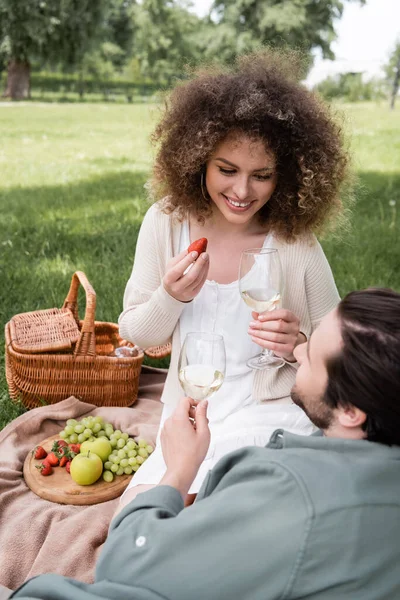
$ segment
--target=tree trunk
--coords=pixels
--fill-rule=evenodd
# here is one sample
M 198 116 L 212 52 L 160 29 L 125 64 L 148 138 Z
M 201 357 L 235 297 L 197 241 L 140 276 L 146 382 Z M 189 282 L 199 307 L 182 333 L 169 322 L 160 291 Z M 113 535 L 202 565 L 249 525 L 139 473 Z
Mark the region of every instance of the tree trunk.
M 393 85 L 390 108 L 393 110 L 395 106 L 395 102 L 399 87 L 400 79 L 400 55 L 397 63 L 395 76 L 393 84 Z
M 15 100 L 19 100 L 28 98 L 30 94 L 30 65 L 28 61 L 22 61 L 11 59 L 8 65 L 7 80 L 6 89 L 4 96 Z
M 80 100 L 83 100 L 84 94 L 84 87 L 83 70 L 81 67 L 79 71 L 78 87 L 78 91 Z

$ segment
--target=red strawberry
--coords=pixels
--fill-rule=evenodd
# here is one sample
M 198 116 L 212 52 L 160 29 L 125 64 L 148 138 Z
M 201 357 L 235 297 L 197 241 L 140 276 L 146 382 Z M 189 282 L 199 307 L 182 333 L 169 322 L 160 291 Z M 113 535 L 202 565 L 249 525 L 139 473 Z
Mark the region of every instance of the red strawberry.
M 44 462 L 40 465 L 37 465 L 36 468 L 40 470 L 41 475 L 46 476 L 47 476 L 53 473 L 53 470 L 51 465 L 45 461 L 42 461 Z
M 46 460 L 47 463 L 52 466 L 57 466 L 59 463 L 59 459 L 55 452 L 50 452 L 47 457 Z
M 63 447 L 59 447 L 59 449 L 56 453 L 56 455 L 60 457 L 60 458 L 64 456 L 69 456 L 71 451 L 70 450 L 69 446 L 61 446 Z
M 71 461 L 68 461 L 65 466 L 66 466 L 66 470 L 69 474 L 70 473 L 70 469 Z
M 32 452 L 32 456 L 33 455 L 35 459 L 43 459 L 47 457 L 47 453 L 43 447 L 41 446 L 36 446 Z
M 197 251 L 199 255 L 204 252 L 206 251 L 208 242 L 207 238 L 200 238 L 189 245 L 187 252 L 189 253 L 193 251 Z
M 60 451 L 63 449 L 61 448 L 69 446 L 66 444 L 68 443 L 63 440 L 56 440 L 53 442 L 52 451 L 56 453 L 62 452 Z
M 70 460 L 68 456 L 65 455 L 61 457 L 60 462 L 60 467 L 64 467 Z
M 75 453 L 78 454 L 80 453 L 80 444 L 68 444 L 70 451 Z

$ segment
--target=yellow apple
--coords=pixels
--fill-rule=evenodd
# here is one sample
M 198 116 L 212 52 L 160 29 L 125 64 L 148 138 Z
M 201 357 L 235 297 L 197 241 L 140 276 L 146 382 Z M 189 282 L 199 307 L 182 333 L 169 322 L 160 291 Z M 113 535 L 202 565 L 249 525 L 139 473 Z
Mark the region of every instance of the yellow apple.
M 100 437 L 90 441 L 88 440 L 82 443 L 80 447 L 80 453 L 86 453 L 89 451 L 95 454 L 100 457 L 103 462 L 107 460 L 112 451 L 112 447 L 109 441 L 106 437 Z
M 73 458 L 70 467 L 70 473 L 73 480 L 80 485 L 90 485 L 97 481 L 101 475 L 103 470 L 103 464 L 101 458 L 95 453 L 88 452 L 85 454 L 79 454 Z

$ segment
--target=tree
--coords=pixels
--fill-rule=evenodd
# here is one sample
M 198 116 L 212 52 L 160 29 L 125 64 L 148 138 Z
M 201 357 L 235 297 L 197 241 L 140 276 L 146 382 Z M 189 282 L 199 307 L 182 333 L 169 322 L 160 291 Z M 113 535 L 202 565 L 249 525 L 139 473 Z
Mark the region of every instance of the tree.
M 325 58 L 335 58 L 330 47 L 336 36 L 334 26 L 334 21 L 342 16 L 344 2 L 338 0 L 214 0 L 211 10 L 211 17 L 217 25 L 212 50 L 218 55 L 221 49 L 225 61 L 231 61 L 242 52 L 252 50 L 261 45 L 267 44 L 280 47 L 286 45 L 302 49 L 308 53 L 315 48 L 319 48 Z M 364 5 L 366 0 L 346 0 L 356 1 Z
M 7 57 L 7 82 L 5 96 L 20 100 L 29 96 L 30 88 L 30 66 L 32 60 L 38 59 L 48 63 L 61 64 L 68 67 L 78 65 L 96 38 L 99 25 L 104 17 L 106 6 L 106 0 L 0 0 L 0 55 Z
M 350 102 L 354 102 L 375 100 L 379 100 L 385 97 L 385 82 L 379 78 L 371 78 L 365 81 L 361 73 L 357 72 L 347 72 L 328 77 L 317 85 L 315 89 L 327 100 L 338 99 L 344 100 Z
M 145 0 L 135 7 L 133 16 L 136 28 L 133 47 L 133 54 L 139 62 L 141 74 L 146 79 L 150 79 L 161 85 L 169 85 L 175 76 L 181 76 L 185 62 L 196 63 L 200 57 L 196 37 L 203 22 L 200 18 L 187 10 L 186 4 L 173 0 Z
M 135 19 L 135 10 L 136 0 L 108 0 L 108 8 L 106 17 L 104 23 L 104 32 L 103 36 L 105 43 L 111 44 L 120 49 L 120 52 L 112 52 L 102 49 L 103 54 L 114 54 L 109 57 L 111 61 L 117 68 L 121 69 L 126 62 L 128 57 L 131 56 L 133 46 L 134 34 L 136 30 Z
M 109 90 L 109 84 L 114 78 L 117 71 L 121 72 L 126 65 L 131 54 L 135 28 L 134 17 L 134 8 L 137 0 L 107 0 L 107 8 L 96 36 L 97 44 L 84 55 L 79 67 L 80 79 L 79 92 L 82 99 L 84 92 L 83 78 L 88 75 L 100 82 L 106 98 L 108 98 Z
M 395 46 L 394 50 L 391 54 L 389 61 L 385 68 L 385 72 L 387 80 L 392 88 L 390 106 L 393 110 L 395 106 L 395 101 L 398 93 L 400 82 L 400 41 L 398 41 Z

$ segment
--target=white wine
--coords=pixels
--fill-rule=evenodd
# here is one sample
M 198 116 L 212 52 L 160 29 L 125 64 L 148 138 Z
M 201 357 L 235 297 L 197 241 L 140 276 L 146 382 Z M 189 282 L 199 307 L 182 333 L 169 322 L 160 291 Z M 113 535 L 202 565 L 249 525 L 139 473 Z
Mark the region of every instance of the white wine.
M 221 371 L 217 370 L 211 365 L 197 364 L 188 365 L 179 371 L 179 380 L 187 396 L 188 396 L 198 401 L 211 397 L 221 386 L 224 379 L 224 375 Z
M 257 288 L 253 288 L 242 292 L 241 293 L 242 297 L 246 304 L 258 313 L 260 313 L 273 310 L 279 307 L 281 297 L 280 293 L 273 289 Z

